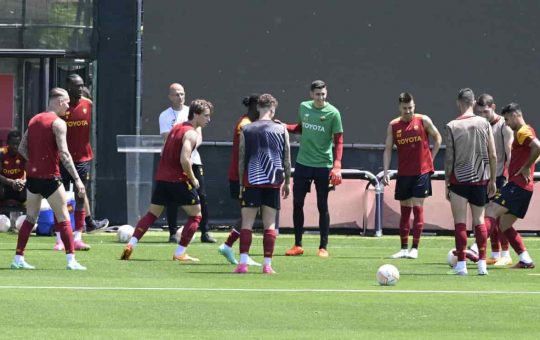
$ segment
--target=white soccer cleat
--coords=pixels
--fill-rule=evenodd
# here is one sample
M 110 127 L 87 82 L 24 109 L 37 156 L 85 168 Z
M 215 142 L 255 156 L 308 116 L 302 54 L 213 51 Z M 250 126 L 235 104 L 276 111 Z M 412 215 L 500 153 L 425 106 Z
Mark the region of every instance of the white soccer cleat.
M 478 268 L 478 275 L 482 276 L 487 275 L 488 275 L 486 260 L 479 260 L 477 264 Z
M 250 257 L 248 255 L 247 264 L 249 266 L 255 266 L 260 267 L 261 265 L 261 264 L 255 261 Z
M 78 263 L 78 262 L 74 260 L 69 262 L 66 269 L 69 270 L 78 270 L 83 271 L 87 270 L 87 268 Z
M 497 260 L 494 264 L 494 266 L 508 266 L 513 264 L 512 258 L 508 256 L 504 256 L 497 259 Z
M 479 250 L 477 245 L 478 244 L 474 243 L 468 248 L 477 254 L 479 254 Z
M 394 259 L 403 258 L 407 258 L 409 253 L 408 249 L 401 249 L 400 251 L 392 255 L 390 258 Z
M 418 257 L 418 249 L 416 248 L 411 248 L 408 252 L 407 258 L 410 259 L 417 259 Z

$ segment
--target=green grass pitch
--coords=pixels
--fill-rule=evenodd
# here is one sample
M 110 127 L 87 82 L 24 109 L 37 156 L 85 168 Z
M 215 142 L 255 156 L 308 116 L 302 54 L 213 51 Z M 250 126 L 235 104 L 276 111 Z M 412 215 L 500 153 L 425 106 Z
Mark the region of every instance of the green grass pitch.
M 469 265 L 469 277 L 447 276 L 446 254 L 453 245 L 453 237 L 423 237 L 418 260 L 392 260 L 387 257 L 399 249 L 399 239 L 391 235 L 380 238 L 330 236 L 329 259 L 315 257 L 318 241 L 317 235 L 305 235 L 305 256 L 285 258 L 284 251 L 294 243 L 292 235 L 279 235 L 273 265 L 278 274 L 273 276 L 262 275 L 260 268 L 252 267 L 247 275 L 232 274 L 234 266 L 228 264 L 217 252 L 217 245 L 201 244 L 197 237 L 187 251 L 202 260 L 197 264 L 181 264 L 170 260 L 176 245 L 166 243 L 167 233 L 149 232 L 139 245 L 128 262 L 118 260 L 123 247 L 112 234 L 87 235 L 84 239 L 93 246 L 90 252 L 77 252 L 78 261 L 89 268 L 87 272 L 70 272 L 65 269 L 65 256 L 52 250 L 54 238 L 31 236 L 25 259 L 38 268 L 33 271 L 15 271 L 9 269 L 16 243 L 16 234 L 0 234 L 0 337 L 4 339 L 73 339 L 77 338 L 124 339 L 354 339 L 402 339 L 454 339 L 462 337 L 482 339 L 537 339 L 540 314 L 540 272 L 536 270 L 514 270 L 489 267 L 489 276 L 477 277 L 475 265 Z M 400 282 L 394 287 L 381 287 L 376 283 L 375 274 L 378 267 L 386 263 L 397 265 L 401 274 Z M 540 262 L 540 238 L 526 238 L 525 242 L 533 258 Z M 255 234 L 251 250 L 253 258 L 262 261 L 262 238 Z M 223 242 L 225 233 L 213 233 Z

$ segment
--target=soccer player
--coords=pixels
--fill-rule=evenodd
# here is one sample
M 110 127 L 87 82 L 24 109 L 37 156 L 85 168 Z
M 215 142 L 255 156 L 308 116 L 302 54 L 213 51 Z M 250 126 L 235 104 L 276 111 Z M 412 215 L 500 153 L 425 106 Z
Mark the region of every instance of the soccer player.
M 534 263 L 527 251 L 520 234 L 512 227 L 516 220 L 525 216 L 533 193 L 534 185 L 533 177 L 536 161 L 540 155 L 540 142 L 537 138 L 534 129 L 525 122 L 521 109 L 517 103 L 510 103 L 502 109 L 501 113 L 504 117 L 507 124 L 514 132 L 509 169 L 509 180 L 495 197 L 492 204 L 488 207 L 485 220 L 488 228 L 497 228 L 496 219 L 500 217 L 499 229 L 506 237 L 512 247 L 519 256 L 519 261 L 513 268 L 531 269 L 535 267 Z
M 185 91 L 183 86 L 177 83 L 172 83 L 169 88 L 169 93 L 168 97 L 171 103 L 171 107 L 163 111 L 159 117 L 160 134 L 165 142 L 170 131 L 174 125 L 183 123 L 188 120 L 189 107 L 185 105 Z M 201 158 L 197 148 L 202 142 L 202 131 L 199 127 L 197 131 L 199 134 L 196 148 L 193 149 L 192 158 L 192 163 L 193 171 L 199 182 L 199 187 L 197 190 L 200 202 L 202 214 L 202 219 L 200 224 L 201 238 L 201 242 L 206 243 L 214 243 L 217 241 L 208 234 L 208 213 L 205 181 L 203 167 Z M 170 235 L 169 242 L 177 243 L 176 237 L 176 233 L 178 229 L 177 225 L 178 205 L 172 204 L 167 207 L 167 220 Z
M 185 252 L 201 220 L 201 207 L 196 189 L 199 187 L 199 182 L 193 171 L 191 160 L 192 151 L 196 148 L 198 136 L 197 128 L 204 128 L 210 121 L 213 106 L 210 102 L 203 99 L 196 99 L 190 104 L 187 122 L 175 125 L 170 131 L 162 151 L 161 158 L 155 178 L 156 182 L 149 209 L 146 215 L 140 219 L 135 229 L 133 236 L 125 247 L 121 256 L 121 260 L 128 260 L 136 246 L 148 229 L 162 213 L 165 207 L 172 203 L 181 206 L 188 216 L 187 221 L 184 226 L 173 260 L 184 262 L 196 262 L 200 260 L 190 256 Z
M 298 123 L 287 126 L 288 132 L 301 134 L 300 145 L 295 166 L 293 189 L 293 219 L 295 234 L 295 245 L 285 252 L 287 256 L 297 256 L 303 254 L 302 239 L 304 228 L 304 216 L 303 207 L 306 194 L 310 191 L 312 182 L 314 182 L 317 195 L 317 206 L 319 213 L 320 245 L 317 255 L 324 258 L 329 256 L 327 249 L 330 220 L 328 208 L 328 192 L 341 183 L 342 179 L 341 172 L 341 164 L 343 148 L 343 131 L 340 113 L 337 108 L 327 102 L 327 87 L 325 81 L 317 80 L 310 85 L 310 95 L 312 100 L 302 102 L 299 107 L 298 118 Z M 332 152 L 332 141 L 335 146 L 335 161 Z
M 284 125 L 272 120 L 279 102 L 270 94 L 262 94 L 258 99 L 258 108 L 260 115 L 258 120 L 243 127 L 239 143 L 238 171 L 241 182 L 240 190 L 242 222 L 240 237 L 240 262 L 234 272 L 239 273 L 248 273 L 248 255 L 252 240 L 252 229 L 258 210 L 261 210 L 264 230 L 263 239 L 264 260 L 262 272 L 266 274 L 274 274 L 271 263 L 276 238 L 275 223 L 276 213 L 280 206 L 280 186 L 283 198 L 287 198 L 289 194 L 290 168 L 290 150 L 288 133 Z
M 236 123 L 233 134 L 233 141 L 231 158 L 228 175 L 230 191 L 230 195 L 232 199 L 238 201 L 240 193 L 238 162 L 239 144 L 241 132 L 241 129 L 246 125 L 256 121 L 259 117 L 259 112 L 257 109 L 257 105 L 260 94 L 256 93 L 251 94 L 243 99 L 242 104 L 247 107 L 247 112 L 240 117 Z M 234 255 L 233 244 L 240 238 L 241 220 L 238 224 L 229 234 L 225 242 L 218 248 L 218 252 L 222 255 L 232 264 L 239 264 Z M 248 258 L 247 263 L 251 266 L 257 266 L 261 265 L 249 257 Z
M 27 191 L 26 212 L 26 218 L 19 231 L 15 258 L 11 265 L 11 269 L 35 269 L 24 260 L 24 251 L 40 210 L 42 197 L 47 200 L 53 211 L 56 219 L 55 230 L 60 233 L 64 245 L 67 258 L 67 270 L 87 270 L 76 261 L 74 251 L 74 239 L 67 206 L 65 190 L 60 179 L 59 160 L 73 178 L 78 197 L 85 197 L 85 187 L 78 174 L 68 149 L 66 138 L 67 129 L 65 121 L 59 118 L 64 115 L 69 107 L 69 96 L 66 90 L 59 88 L 53 88 L 49 94 L 49 104 L 46 112 L 39 113 L 31 119 L 19 147 L 19 152 L 27 161 L 26 167 L 27 179 L 26 185 Z
M 489 198 L 496 193 L 495 179 L 496 169 L 496 158 L 494 141 L 491 126 L 487 120 L 474 114 L 473 107 L 475 101 L 473 90 L 466 88 L 459 91 L 457 101 L 460 116 L 446 124 L 445 176 L 446 196 L 450 202 L 455 228 L 455 245 L 458 261 L 451 273 L 459 275 L 467 275 L 466 259 L 467 237 L 466 221 L 467 217 L 467 207 L 470 206 L 478 251 L 478 275 L 487 275 L 486 259 L 487 233 L 484 221 L 484 208 Z
M 26 181 L 25 170 L 26 160 L 19 154 L 18 150 L 21 140 L 21 133 L 16 130 L 11 130 L 7 136 L 7 146 L 0 149 L 0 199 L 5 203 L 12 204 L 8 201 L 22 205 L 26 200 L 26 191 L 24 190 Z
M 91 100 L 82 96 L 84 85 L 83 79 L 78 74 L 72 74 L 67 77 L 67 90 L 70 97 L 69 108 L 61 118 L 65 120 L 67 127 L 67 143 L 80 179 L 86 187 L 90 178 L 89 174 L 93 153 L 90 142 L 91 122 L 93 104 Z M 91 247 L 82 240 L 82 234 L 86 223 L 86 231 L 89 233 L 101 230 L 107 227 L 109 223 L 108 219 L 98 220 L 93 220 L 91 212 L 88 198 L 85 192 L 84 196 L 75 195 L 75 232 L 74 234 L 76 250 L 90 250 Z M 70 183 L 74 182 L 73 177 L 62 165 L 60 169 L 65 190 L 69 190 Z M 64 245 L 58 232 L 54 250 L 64 250 Z M 74 188 L 76 193 L 77 187 Z
M 395 191 L 395 199 L 400 201 L 401 215 L 399 227 L 400 231 L 401 250 L 390 257 L 395 258 L 407 258 L 416 259 L 418 255 L 418 248 L 424 224 L 424 213 L 423 209 L 424 199 L 432 194 L 431 183 L 431 175 L 434 171 L 433 160 L 438 152 L 442 139 L 440 134 L 428 116 L 415 113 L 415 104 L 413 96 L 409 93 L 405 92 L 400 94 L 398 98 L 400 117 L 394 119 L 388 124 L 383 160 L 384 174 L 381 182 L 386 186 L 390 180 L 388 173 L 392 156 L 392 146 L 396 145 L 398 153 L 398 174 Z M 408 251 L 408 242 L 410 227 L 410 220 L 411 210 L 413 214 L 413 239 L 412 248 Z M 433 138 L 433 154 L 430 150 L 429 137 Z
M 496 107 L 493 97 L 488 94 L 483 94 L 478 97 L 474 107 L 474 113 L 487 119 L 491 126 L 493 133 L 497 158 L 496 175 L 496 185 L 498 193 L 506 182 L 508 177 L 508 163 L 510 159 L 513 137 L 513 133 L 509 126 L 505 123 L 505 119 L 495 112 Z M 486 260 L 488 265 L 502 266 L 511 265 L 512 261 L 509 252 L 509 243 L 503 233 L 499 232 L 498 225 L 500 218 L 497 218 L 491 228 L 487 228 L 487 232 L 491 243 L 491 257 Z M 489 211 L 490 207 L 493 203 L 491 201 L 486 207 L 486 211 Z

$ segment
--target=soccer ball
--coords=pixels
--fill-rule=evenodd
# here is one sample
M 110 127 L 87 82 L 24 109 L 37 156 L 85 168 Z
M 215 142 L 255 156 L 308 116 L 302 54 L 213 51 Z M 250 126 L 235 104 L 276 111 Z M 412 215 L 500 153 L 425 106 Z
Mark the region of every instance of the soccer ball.
M 398 269 L 394 266 L 390 264 L 386 264 L 379 267 L 379 268 L 376 275 L 377 280 L 380 285 L 390 286 L 394 285 L 399 281 L 400 275 Z
M 454 255 L 454 252 L 457 250 L 454 248 L 450 250 L 447 255 L 447 262 L 449 266 L 453 268 L 457 264 L 458 260 L 456 255 Z
M 133 235 L 134 231 L 134 228 L 130 225 L 123 225 L 118 228 L 117 233 L 117 238 L 118 242 L 120 242 L 124 243 L 129 241 Z
M 21 215 L 16 219 L 15 226 L 17 232 L 19 232 L 20 229 L 26 218 L 26 215 Z M 37 227 L 37 223 L 35 223 L 33 228 L 32 231 L 33 232 L 35 231 Z
M 0 232 L 6 232 L 10 229 L 11 225 L 11 222 L 8 216 L 4 215 L 0 215 Z

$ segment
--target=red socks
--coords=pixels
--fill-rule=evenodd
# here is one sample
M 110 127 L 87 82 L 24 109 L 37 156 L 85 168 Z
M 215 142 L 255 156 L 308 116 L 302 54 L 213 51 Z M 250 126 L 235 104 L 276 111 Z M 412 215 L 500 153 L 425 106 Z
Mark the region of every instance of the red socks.
M 229 235 L 226 241 L 225 242 L 226 245 L 230 247 L 233 247 L 233 244 L 237 241 L 240 236 L 240 232 L 239 232 L 235 229 L 233 229 L 229 234 Z
M 149 212 L 147 212 L 147 214 L 140 219 L 137 225 L 133 234 L 133 235 L 137 240 L 141 240 L 141 239 L 149 228 L 155 221 L 158 217 L 153 214 Z
M 487 247 L 487 234 L 486 225 L 483 224 L 475 226 L 475 239 L 478 247 L 479 253 L 479 258 L 480 260 L 484 260 L 486 259 Z
M 18 255 L 23 256 L 25 248 L 33 228 L 33 224 L 25 220 L 21 226 L 21 227 L 18 233 L 18 238 L 17 242 L 16 255 Z
M 465 261 L 466 259 L 465 253 L 467 245 L 467 235 L 466 224 L 462 223 L 457 223 L 459 224 L 455 224 L 455 236 L 456 256 L 458 257 L 458 261 Z
M 181 234 L 181 238 L 179 244 L 180 245 L 184 247 L 187 247 L 191 241 L 195 233 L 199 226 L 200 221 L 202 220 L 202 216 L 192 216 L 188 217 L 187 221 L 183 229 Z
M 275 244 L 276 236 L 276 231 L 273 229 L 267 229 L 269 230 L 264 230 L 263 237 L 263 243 L 264 257 L 267 258 L 272 258 Z
M 403 249 L 407 249 L 408 247 L 408 240 L 410 229 L 410 217 L 412 209 L 412 207 L 406 206 L 401 206 L 401 216 L 400 220 L 399 229 L 401 244 L 401 248 Z
M 518 255 L 525 251 L 526 249 L 522 239 L 519 233 L 512 227 L 509 228 L 503 232 L 511 246 L 515 250 Z
M 75 210 L 74 214 L 75 230 L 81 232 L 83 231 L 85 223 L 85 214 L 86 216 L 85 210 Z
M 62 241 L 64 245 L 66 254 L 73 254 L 74 252 L 74 238 L 71 224 L 72 223 L 68 220 L 65 221 L 56 223 L 55 226 L 55 231 L 60 232 L 60 234 Z
M 424 210 L 422 206 L 414 206 L 412 209 L 414 218 L 413 219 L 413 242 L 412 247 L 414 248 L 418 248 L 419 243 L 424 224 Z
M 241 229 L 239 237 L 240 237 L 240 252 L 241 254 L 245 254 L 249 253 L 249 251 L 252 241 L 252 230 L 246 229 Z

